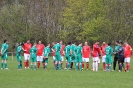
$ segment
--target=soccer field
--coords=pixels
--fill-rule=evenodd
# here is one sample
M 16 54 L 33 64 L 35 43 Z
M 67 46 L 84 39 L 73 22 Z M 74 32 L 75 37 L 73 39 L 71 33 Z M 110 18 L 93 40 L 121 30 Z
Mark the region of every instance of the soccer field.
M 106 72 L 102 71 L 102 62 L 100 65 L 99 71 L 97 72 L 92 72 L 91 70 L 85 71 L 87 70 L 81 71 L 75 71 L 74 69 L 69 71 L 62 69 L 64 70 L 54 70 L 53 67 L 53 63 L 52 58 L 49 59 L 48 68 L 50 70 L 44 70 L 41 68 L 37 70 L 24 69 L 22 70 L 17 70 L 17 62 L 15 56 L 13 62 L 10 57 L 8 61 L 8 66 L 9 70 L 0 70 L 0 88 L 133 88 L 133 64 L 132 66 L 133 60 L 131 62 L 131 71 L 129 72 L 123 72 L 119 73 L 118 71 L 110 72 Z M 65 66 L 65 62 L 63 66 L 64 68 Z M 93 61 L 89 62 L 92 63 L 92 62 Z

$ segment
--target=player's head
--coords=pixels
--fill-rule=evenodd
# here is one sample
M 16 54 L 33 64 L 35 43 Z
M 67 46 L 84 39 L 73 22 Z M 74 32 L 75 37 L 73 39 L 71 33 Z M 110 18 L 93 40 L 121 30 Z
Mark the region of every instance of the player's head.
M 7 38 L 6 40 L 5 38 L 4 43 L 8 43 Z
M 68 45 L 71 45 L 71 42 L 68 42 Z
M 19 45 L 19 43 L 15 43 L 17 44 L 14 46 L 18 47 Z
M 122 41 L 119 41 L 119 46 L 122 46 L 123 45 Z
M 50 43 L 46 43 L 48 44 L 46 45 L 50 47 Z
M 27 43 L 30 43 L 30 40 L 27 40 Z
M 41 44 L 43 42 L 40 40 L 39 39 L 38 44 Z
M 88 44 L 88 42 L 85 42 L 84 45 L 87 46 Z
M 106 42 L 103 42 L 102 45 L 106 45 Z
M 96 42 L 97 46 L 99 43 L 98 39 Z
M 37 44 L 35 41 L 33 45 L 36 46 Z
M 111 42 L 110 43 L 109 41 L 108 46 L 111 46 Z
M 62 46 L 63 43 L 61 39 L 60 43 Z
M 118 45 L 119 43 L 119 41 L 117 41 L 116 40 L 115 45 Z
M 73 39 L 72 44 L 76 44 L 76 40 L 75 42 Z
M 24 45 L 23 41 L 21 44 L 20 42 L 20 46 L 24 46 Z
M 55 43 L 53 42 L 51 43 L 52 47 Z
M 128 45 L 128 42 L 126 41 L 124 41 L 124 45 Z
M 78 45 L 81 46 L 82 46 L 82 42 L 79 42 Z

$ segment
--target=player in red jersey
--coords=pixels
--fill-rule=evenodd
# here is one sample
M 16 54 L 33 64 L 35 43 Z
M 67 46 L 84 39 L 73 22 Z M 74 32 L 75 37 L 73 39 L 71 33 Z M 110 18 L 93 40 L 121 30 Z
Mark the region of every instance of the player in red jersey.
M 93 71 L 98 71 L 98 62 L 100 54 L 99 44 L 98 40 L 93 46 L 92 56 L 93 58 Z
M 51 50 L 52 52 L 52 54 L 54 66 L 55 69 L 55 59 L 56 61 L 55 56 L 55 52 L 54 52 Z M 55 44 L 53 41 L 51 45 L 52 45 L 52 48 L 50 49 L 52 49 Z
M 102 61 L 103 65 L 103 69 L 105 72 L 106 68 L 106 63 L 105 65 L 106 56 L 105 49 L 107 46 L 105 42 L 103 42 L 101 48 Z
M 61 67 L 62 67 L 64 59 L 65 54 L 64 50 L 65 48 L 65 44 L 61 41 L 60 40 L 61 48 L 60 52 L 61 56 Z
M 37 68 L 40 68 L 40 62 L 44 61 L 43 60 L 43 51 L 45 47 L 42 43 L 40 40 L 36 46 L 37 50 Z M 43 66 L 44 68 L 44 63 Z
M 126 69 L 124 70 L 127 70 L 128 73 L 130 69 L 130 60 L 132 53 L 132 49 L 130 45 L 125 41 L 124 44 L 124 56 L 126 65 Z
M 23 47 L 24 51 L 24 63 L 25 69 L 28 68 L 29 68 L 29 64 L 30 56 L 30 51 L 29 53 L 31 46 L 32 48 L 32 43 L 31 45 L 30 40 L 27 40 L 26 44 L 25 42 Z
M 90 53 L 90 45 L 89 47 L 88 42 L 85 42 L 82 50 L 83 51 L 82 58 L 82 62 L 83 60 L 82 65 L 82 69 L 84 69 L 84 62 L 86 62 L 86 67 L 87 71 L 89 67 L 89 63 Z

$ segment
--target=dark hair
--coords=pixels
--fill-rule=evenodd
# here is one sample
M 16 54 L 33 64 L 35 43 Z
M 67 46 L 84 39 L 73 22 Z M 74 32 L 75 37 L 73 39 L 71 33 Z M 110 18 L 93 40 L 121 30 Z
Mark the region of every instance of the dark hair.
M 7 39 L 5 39 L 4 42 L 5 44 L 7 41 Z
M 119 43 L 118 39 L 116 42 Z
M 111 44 L 111 42 L 109 42 L 108 45 L 109 47 Z
M 24 45 L 23 41 L 22 43 L 20 43 L 21 46 L 25 46 Z
M 71 45 L 71 42 L 68 42 L 68 45 Z

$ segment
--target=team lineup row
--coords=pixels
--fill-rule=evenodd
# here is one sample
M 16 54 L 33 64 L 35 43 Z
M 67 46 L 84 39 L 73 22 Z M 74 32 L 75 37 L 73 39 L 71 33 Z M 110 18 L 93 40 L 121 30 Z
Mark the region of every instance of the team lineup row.
M 89 67 L 89 58 L 92 56 L 93 61 L 92 68 L 93 71 L 98 71 L 98 65 L 100 61 L 100 58 L 102 58 L 103 68 L 104 71 L 110 71 L 115 70 L 116 66 L 116 63 L 118 60 L 119 72 L 122 72 L 122 68 L 124 68 L 124 72 L 125 71 L 129 72 L 130 68 L 130 58 L 132 54 L 132 49 L 130 45 L 126 42 L 125 41 L 123 45 L 122 42 L 118 41 L 116 41 L 114 50 L 111 46 L 111 43 L 106 44 L 104 41 L 102 44 L 102 46 L 99 46 L 99 42 L 98 41 L 93 45 L 93 49 L 91 51 L 90 47 L 86 41 L 83 46 L 82 48 L 82 43 L 78 43 L 76 46 L 76 42 L 73 41 L 72 44 L 70 41 L 66 46 L 61 42 L 63 41 L 60 41 L 56 43 L 51 43 L 53 44 L 48 43 L 46 47 L 39 41 L 38 44 L 34 43 L 32 47 L 32 45 L 30 42 L 30 40 L 26 40 L 28 41 L 25 43 L 18 44 L 16 48 L 16 55 L 18 63 L 18 68 L 19 70 L 22 69 L 22 52 L 24 52 L 24 65 L 25 69 L 30 67 L 30 68 L 34 70 L 39 69 L 40 67 L 40 63 L 42 62 L 44 70 L 45 69 L 47 69 L 48 63 L 48 58 L 51 51 L 52 53 L 54 63 L 54 67 L 57 71 L 58 70 L 62 69 L 62 63 L 63 65 L 64 56 L 66 59 L 66 69 L 68 70 L 72 69 L 74 63 L 75 67 L 75 69 L 78 70 L 82 71 L 84 68 L 84 61 L 86 64 L 86 68 L 88 71 Z M 9 69 L 7 68 L 8 52 L 8 41 L 6 40 L 5 39 L 3 45 L 2 43 L 1 52 L 1 56 L 2 60 L 1 65 L 1 69 Z M 114 59 L 113 61 L 112 56 L 114 53 Z M 124 66 L 124 61 L 126 64 L 126 66 Z M 29 65 L 29 59 L 30 61 L 30 66 Z M 113 65 L 113 70 L 112 67 L 112 63 Z

